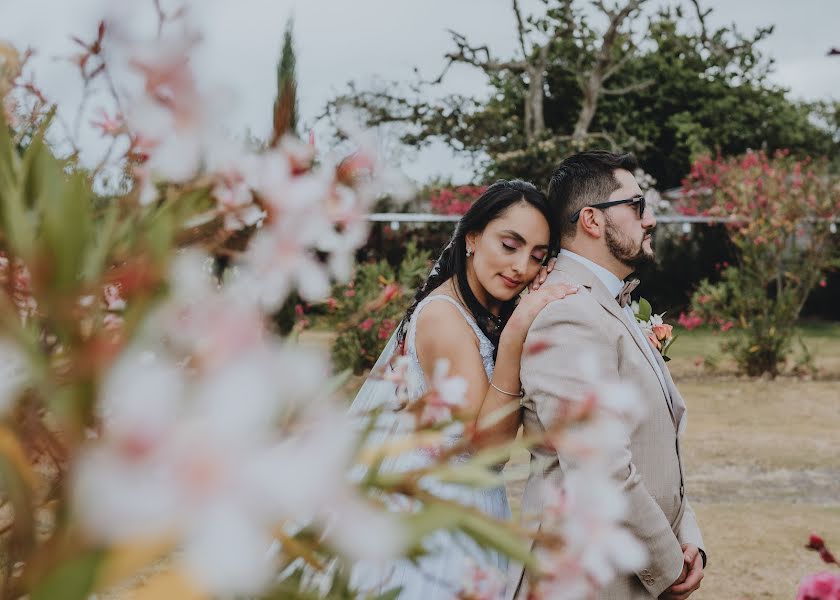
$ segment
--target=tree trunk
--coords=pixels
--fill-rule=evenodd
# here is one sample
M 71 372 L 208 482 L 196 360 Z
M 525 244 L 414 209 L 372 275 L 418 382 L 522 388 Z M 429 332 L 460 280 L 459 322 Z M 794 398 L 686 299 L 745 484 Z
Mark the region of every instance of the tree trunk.
M 540 65 L 529 65 L 527 71 L 529 80 L 528 91 L 525 103 L 525 128 L 526 140 L 529 144 L 533 143 L 541 137 L 545 130 L 545 124 L 543 107 L 544 95 L 544 68 Z
M 600 90 L 602 85 L 600 79 L 593 74 L 587 82 L 586 86 L 582 86 L 583 100 L 578 119 L 575 126 L 572 138 L 574 142 L 582 142 L 586 137 L 596 112 Z

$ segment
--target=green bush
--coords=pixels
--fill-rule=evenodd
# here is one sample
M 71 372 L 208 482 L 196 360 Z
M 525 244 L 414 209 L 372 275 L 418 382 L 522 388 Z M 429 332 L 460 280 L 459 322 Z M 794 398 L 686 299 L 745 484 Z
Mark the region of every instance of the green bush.
M 388 340 L 396 329 L 415 292 L 426 278 L 430 269 L 431 255 L 428 251 L 419 250 L 415 242 L 407 244 L 404 258 L 396 270 L 385 260 L 361 264 L 357 267 L 354 279 L 345 286 L 336 286 L 328 304 L 331 308 L 330 320 L 338 335 L 331 351 L 334 363 L 337 369 L 349 369 L 357 375 L 372 367 Z

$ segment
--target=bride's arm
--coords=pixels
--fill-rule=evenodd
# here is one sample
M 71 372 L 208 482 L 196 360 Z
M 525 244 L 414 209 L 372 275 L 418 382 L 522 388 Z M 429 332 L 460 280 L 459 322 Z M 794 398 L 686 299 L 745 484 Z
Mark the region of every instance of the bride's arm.
M 430 302 L 418 316 L 415 342 L 418 358 L 427 381 L 431 383 L 431 376 L 439 360 L 444 359 L 449 363 L 449 375 L 462 377 L 467 381 L 466 402 L 461 413 L 469 419 L 474 418 L 490 388 L 479 349 L 479 342 L 473 330 L 456 307 L 448 302 Z
M 522 297 L 501 335 L 490 390 L 497 393 L 487 395 L 477 414 L 477 422 L 480 432 L 482 445 L 507 442 L 515 437 L 520 423 L 519 407 L 521 398 L 520 365 L 525 341 L 529 328 L 538 314 L 546 305 L 567 295 L 576 293 L 578 287 L 561 283 L 555 283 L 531 291 Z M 500 393 L 491 386 L 505 391 Z
M 521 300 L 501 335 L 492 379 L 488 382 L 475 334 L 456 308 L 447 302 L 434 302 L 429 304 L 418 317 L 416 339 L 417 354 L 424 374 L 432 374 L 438 359 L 449 360 L 449 375 L 464 377 L 467 382 L 466 403 L 462 415 L 473 422 L 477 428 L 476 442 L 480 447 L 508 442 L 516 436 L 520 421 L 519 408 L 521 386 L 519 375 L 521 354 L 528 330 L 535 317 L 546 304 L 575 292 L 576 288 L 561 284 L 542 286 L 539 291 L 529 293 Z

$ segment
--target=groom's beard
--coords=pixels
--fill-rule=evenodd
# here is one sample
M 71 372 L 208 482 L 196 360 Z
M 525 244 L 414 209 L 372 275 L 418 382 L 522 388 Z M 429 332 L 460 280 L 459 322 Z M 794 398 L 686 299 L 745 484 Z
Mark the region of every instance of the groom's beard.
M 652 248 L 650 252 L 645 251 L 644 246 L 644 239 L 637 244 L 632 239 L 625 235 L 614 226 L 611 220 L 607 216 L 606 221 L 605 239 L 608 248 L 613 256 L 618 260 L 635 271 L 644 266 L 655 262 L 655 254 Z

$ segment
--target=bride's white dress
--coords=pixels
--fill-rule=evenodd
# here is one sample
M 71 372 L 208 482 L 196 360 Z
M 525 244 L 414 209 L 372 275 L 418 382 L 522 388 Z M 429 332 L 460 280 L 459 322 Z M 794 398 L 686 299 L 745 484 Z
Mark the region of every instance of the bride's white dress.
M 498 553 L 481 547 L 462 532 L 439 531 L 427 537 L 423 544 L 429 552 L 415 561 L 401 560 L 382 565 L 359 565 L 354 573 L 354 585 L 377 594 L 396 587 L 402 587 L 400 600 L 434 600 L 451 598 L 466 585 L 476 566 L 486 570 L 497 570 L 503 581 L 507 566 L 507 559 Z M 450 296 L 438 294 L 426 298 L 417 305 L 407 329 L 405 347 L 409 361 L 408 376 L 410 397 L 418 397 L 426 391 L 428 385 L 416 353 L 416 324 L 421 311 L 431 302 L 449 302 L 456 307 L 469 324 L 478 339 L 481 357 L 489 381 L 493 371 L 493 346 L 463 306 Z M 504 486 L 480 489 L 435 482 L 424 482 L 425 487 L 439 496 L 472 506 L 497 519 L 510 519 L 510 510 Z M 405 470 L 419 467 L 430 460 L 429 456 L 421 452 L 413 452 L 399 458 L 390 468 Z M 397 428 L 399 420 L 395 418 L 391 427 Z M 468 460 L 467 454 L 453 460 Z M 397 431 L 391 430 L 388 436 L 399 435 Z

